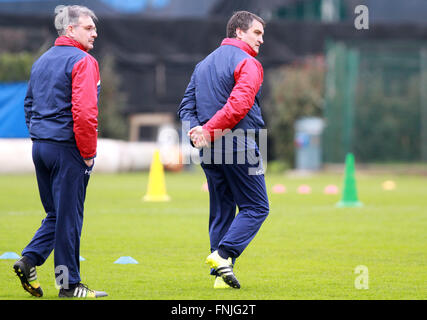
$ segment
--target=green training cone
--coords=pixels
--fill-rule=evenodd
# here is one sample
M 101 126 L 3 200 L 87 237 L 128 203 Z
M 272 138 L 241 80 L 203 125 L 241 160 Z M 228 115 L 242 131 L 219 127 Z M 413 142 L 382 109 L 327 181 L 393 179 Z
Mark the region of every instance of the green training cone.
M 358 200 L 355 175 L 355 170 L 354 157 L 352 153 L 348 153 L 346 156 L 345 170 L 344 183 L 342 198 L 336 205 L 338 207 L 360 207 L 364 205 Z

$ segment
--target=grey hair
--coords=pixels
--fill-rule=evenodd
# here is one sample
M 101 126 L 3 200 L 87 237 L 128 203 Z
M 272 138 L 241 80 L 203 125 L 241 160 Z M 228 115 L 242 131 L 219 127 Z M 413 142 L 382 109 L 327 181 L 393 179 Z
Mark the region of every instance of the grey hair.
M 54 9 L 55 17 L 54 24 L 59 36 L 65 35 L 67 27 L 70 25 L 77 25 L 79 20 L 80 16 L 87 16 L 91 18 L 95 21 L 98 20 L 94 12 L 86 7 L 77 5 L 71 5 L 67 6 L 63 5 L 59 5 Z

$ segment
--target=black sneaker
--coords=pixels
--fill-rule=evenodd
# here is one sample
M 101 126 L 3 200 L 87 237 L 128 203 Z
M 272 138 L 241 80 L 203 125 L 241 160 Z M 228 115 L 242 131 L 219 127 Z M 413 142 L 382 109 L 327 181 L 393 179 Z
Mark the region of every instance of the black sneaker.
M 67 289 L 61 288 L 58 296 L 61 298 L 96 298 L 108 296 L 109 295 L 105 292 L 101 291 L 97 291 L 89 289 L 85 284 L 79 283 L 73 288 Z
M 24 256 L 22 258 L 15 262 L 13 268 L 20 280 L 23 288 L 32 295 L 36 297 L 43 297 L 43 292 L 37 279 L 37 274 L 35 266 L 30 265 L 27 261 L 28 261 Z

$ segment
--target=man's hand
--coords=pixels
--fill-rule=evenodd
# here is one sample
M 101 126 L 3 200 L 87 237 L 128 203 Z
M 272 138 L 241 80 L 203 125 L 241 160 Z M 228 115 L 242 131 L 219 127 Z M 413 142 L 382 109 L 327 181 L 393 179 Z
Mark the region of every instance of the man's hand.
M 203 129 L 202 126 L 197 126 L 195 127 L 194 127 L 189 131 L 187 135 L 188 135 L 196 148 L 201 148 L 206 147 L 210 145 L 210 135 L 208 131 Z
M 91 167 L 93 165 L 94 161 L 94 159 L 90 159 L 88 160 L 84 160 L 84 161 L 86 165 L 86 166 Z

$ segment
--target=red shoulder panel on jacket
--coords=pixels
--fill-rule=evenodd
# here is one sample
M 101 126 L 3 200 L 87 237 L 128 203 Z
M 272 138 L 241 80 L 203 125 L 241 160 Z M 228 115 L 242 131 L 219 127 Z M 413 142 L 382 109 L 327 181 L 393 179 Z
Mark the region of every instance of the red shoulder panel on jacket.
M 236 67 L 234 71 L 235 85 L 226 103 L 203 127 L 203 128 L 209 132 L 212 141 L 221 136 L 223 131 L 227 129 L 232 129 L 239 121 L 243 119 L 253 106 L 256 94 L 257 94 L 263 81 L 263 69 L 261 63 L 254 58 L 250 57 L 242 60 Z

